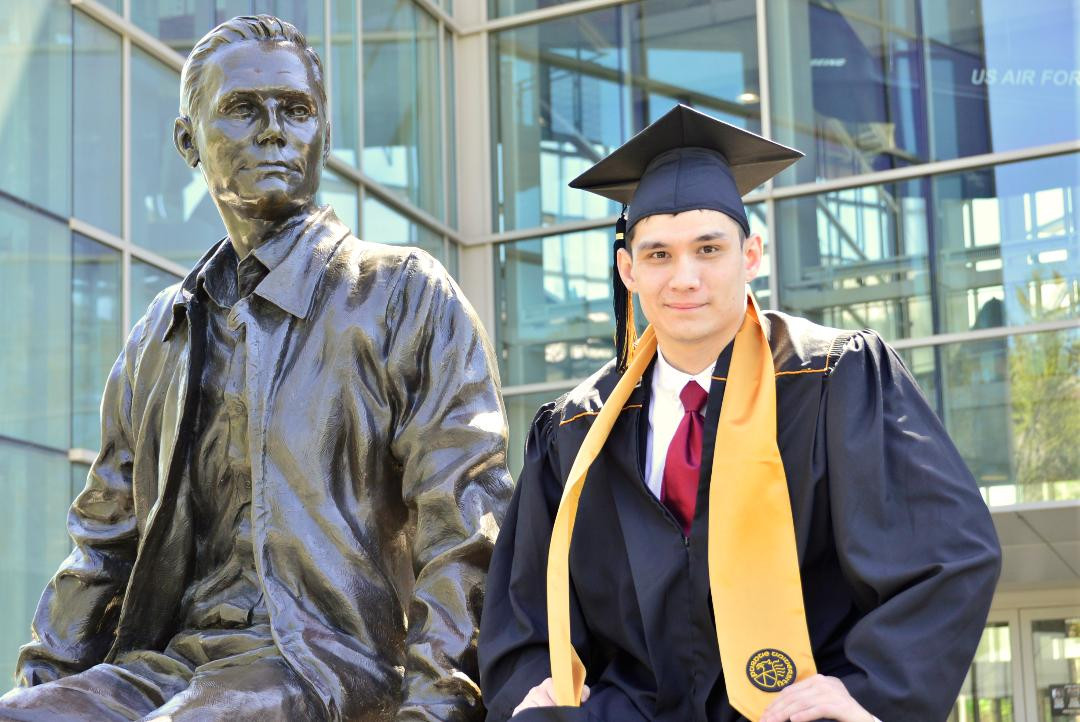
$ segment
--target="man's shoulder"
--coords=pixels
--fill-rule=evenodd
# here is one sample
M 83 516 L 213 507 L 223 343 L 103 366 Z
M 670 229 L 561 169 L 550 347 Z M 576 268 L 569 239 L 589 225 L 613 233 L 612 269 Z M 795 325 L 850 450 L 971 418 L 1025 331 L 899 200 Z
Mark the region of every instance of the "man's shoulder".
M 768 325 L 769 342 L 773 352 L 774 365 L 778 374 L 795 374 L 817 372 L 828 372 L 835 364 L 850 339 L 861 332 L 820 325 L 806 318 L 777 311 L 770 310 L 763 313 Z
M 349 269 L 346 278 L 361 279 L 370 282 L 374 277 L 395 286 L 411 286 L 444 285 L 457 291 L 445 267 L 428 252 L 418 247 L 396 245 L 364 240 L 349 232 L 342 240 L 335 258 L 335 263 Z

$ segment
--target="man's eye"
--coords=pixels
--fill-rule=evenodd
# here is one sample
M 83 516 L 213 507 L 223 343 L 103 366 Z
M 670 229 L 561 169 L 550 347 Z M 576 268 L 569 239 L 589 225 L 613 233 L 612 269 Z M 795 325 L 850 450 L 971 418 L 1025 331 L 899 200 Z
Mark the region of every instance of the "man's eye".
M 288 108 L 288 113 L 291 118 L 302 120 L 306 119 L 311 116 L 311 112 L 309 108 L 303 105 L 295 105 Z
M 718 252 L 719 249 L 715 246 L 708 245 L 710 246 L 705 246 L 701 247 L 700 252 L 704 254 L 710 254 Z
M 661 260 L 667 258 L 668 255 L 666 251 L 656 251 L 649 255 L 651 258 Z
M 229 109 L 229 114 L 239 117 L 250 117 L 254 112 L 254 107 L 249 103 L 244 102 L 232 105 Z

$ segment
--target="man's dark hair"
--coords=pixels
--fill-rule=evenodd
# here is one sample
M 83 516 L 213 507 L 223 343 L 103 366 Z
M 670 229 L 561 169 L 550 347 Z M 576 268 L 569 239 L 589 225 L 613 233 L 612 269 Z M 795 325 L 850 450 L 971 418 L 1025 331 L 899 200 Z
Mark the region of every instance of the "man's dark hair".
M 297 46 L 310 64 L 315 80 L 317 96 L 323 110 L 328 106 L 321 62 L 317 53 L 304 36 L 295 26 L 274 16 L 263 14 L 255 16 L 239 16 L 220 24 L 208 33 L 193 47 L 184 64 L 181 75 L 180 116 L 190 118 L 199 101 L 201 87 L 200 78 L 205 64 L 217 49 L 231 43 L 248 41 L 269 42 L 288 42 Z

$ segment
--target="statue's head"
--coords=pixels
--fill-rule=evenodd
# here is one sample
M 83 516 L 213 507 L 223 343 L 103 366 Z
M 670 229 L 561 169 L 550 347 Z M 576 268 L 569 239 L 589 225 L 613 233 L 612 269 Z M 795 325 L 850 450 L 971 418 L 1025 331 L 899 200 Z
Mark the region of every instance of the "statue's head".
M 321 61 L 297 28 L 271 15 L 236 17 L 214 28 L 195 45 L 184 64 L 181 77 L 180 117 L 175 120 L 174 139 L 178 151 L 190 167 L 200 166 L 212 197 L 219 208 L 227 207 L 242 217 L 272 220 L 289 216 L 297 209 L 313 203 L 322 170 L 330 149 L 330 124 Z

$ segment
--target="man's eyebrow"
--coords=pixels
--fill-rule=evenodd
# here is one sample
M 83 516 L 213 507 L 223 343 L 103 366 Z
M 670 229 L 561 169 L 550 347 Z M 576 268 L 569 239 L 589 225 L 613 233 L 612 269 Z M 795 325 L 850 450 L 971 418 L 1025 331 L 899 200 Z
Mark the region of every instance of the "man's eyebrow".
M 729 234 L 721 230 L 714 230 L 698 236 L 694 242 L 704 242 L 720 240 L 731 240 Z
M 634 249 L 638 252 L 643 252 L 666 248 L 667 244 L 659 240 L 647 239 L 633 244 Z
M 287 88 L 273 88 L 256 90 L 248 88 L 237 88 L 226 91 L 219 99 L 219 104 L 232 100 L 240 98 L 260 98 L 266 94 L 276 95 L 289 100 L 300 100 L 314 104 L 314 99 L 312 95 L 299 89 L 285 87 Z

